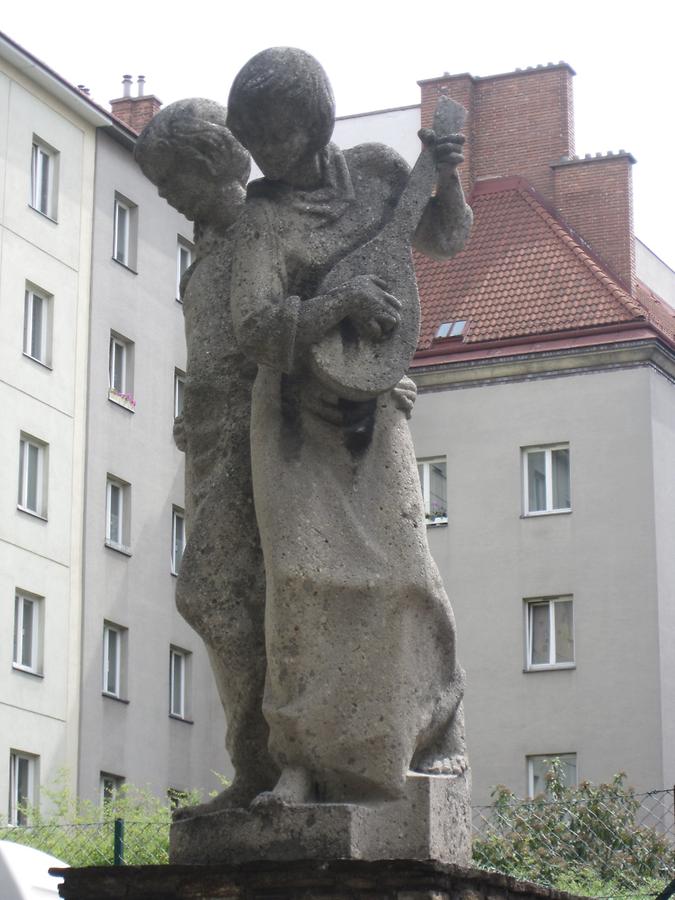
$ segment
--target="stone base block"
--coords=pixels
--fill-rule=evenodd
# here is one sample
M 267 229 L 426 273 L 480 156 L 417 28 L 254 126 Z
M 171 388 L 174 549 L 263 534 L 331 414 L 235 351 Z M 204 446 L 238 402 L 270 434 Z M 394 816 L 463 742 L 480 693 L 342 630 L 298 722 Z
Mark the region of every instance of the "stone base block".
M 239 864 L 257 860 L 275 861 L 325 859 L 381 860 L 386 859 L 435 860 L 446 863 L 468 864 L 471 857 L 470 779 L 468 772 L 461 776 L 432 776 L 410 773 L 407 780 L 405 797 L 399 800 L 365 805 L 334 803 L 265 806 L 248 809 L 228 809 L 176 821 L 170 829 L 170 859 L 172 864 Z
M 572 900 L 570 895 L 494 873 L 431 862 L 398 860 L 372 861 L 346 860 L 314 860 L 289 863 L 263 861 L 235 866 L 133 866 L 80 868 L 51 870 L 64 879 L 59 895 L 67 900 L 218 900 L 375 900 Z

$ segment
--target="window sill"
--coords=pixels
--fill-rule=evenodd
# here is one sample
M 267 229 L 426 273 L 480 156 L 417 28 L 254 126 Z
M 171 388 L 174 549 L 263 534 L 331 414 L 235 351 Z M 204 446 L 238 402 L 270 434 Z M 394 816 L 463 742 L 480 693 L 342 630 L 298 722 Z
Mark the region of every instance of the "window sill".
M 527 667 L 523 668 L 523 672 L 528 674 L 533 673 L 566 670 L 572 670 L 576 668 L 576 663 L 559 663 L 561 664 L 540 665 Z
M 12 667 L 14 671 L 40 679 L 44 679 L 44 674 L 36 670 L 28 668 L 20 664 L 14 663 L 13 662 Z
M 184 717 L 171 713 L 169 713 L 169 718 L 178 721 L 182 722 L 186 724 L 192 725 L 195 723 L 191 719 Z
M 426 519 L 426 523 L 427 527 L 448 526 L 448 520 L 447 516 L 443 517 L 437 517 L 433 519 Z
M 137 270 L 136 270 L 127 264 L 119 260 L 112 256 L 111 258 L 113 262 L 114 262 L 129 272 L 134 275 L 138 274 Z
M 131 412 L 135 412 L 135 402 L 127 399 L 113 390 L 114 389 L 109 389 L 108 394 L 108 400 L 126 409 Z
M 30 209 L 31 209 L 45 219 L 51 222 L 55 225 L 58 224 L 58 220 L 29 203 L 28 205 Z
M 127 547 L 108 540 L 104 542 L 106 547 L 128 557 L 132 556 L 131 550 Z
M 44 522 L 48 521 L 47 517 L 35 511 L 17 504 L 17 510 L 29 515 Z
M 24 357 L 36 363 L 49 371 L 54 371 L 51 365 L 39 359 L 24 351 L 23 354 Z
M 102 690 L 102 697 L 127 705 L 129 704 L 129 700 L 107 692 Z
M 523 519 L 537 518 L 545 516 L 564 515 L 570 515 L 572 511 L 571 507 L 566 509 L 561 509 L 541 511 L 531 512 L 521 514 L 520 518 Z

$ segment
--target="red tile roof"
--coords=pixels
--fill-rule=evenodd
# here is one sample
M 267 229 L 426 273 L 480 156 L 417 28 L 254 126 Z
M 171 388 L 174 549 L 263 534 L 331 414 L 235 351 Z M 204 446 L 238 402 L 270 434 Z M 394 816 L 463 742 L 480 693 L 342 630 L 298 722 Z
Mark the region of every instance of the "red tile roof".
M 640 285 L 634 298 L 605 268 L 579 236 L 574 234 L 536 191 L 523 178 L 511 177 L 478 182 L 470 200 L 474 213 L 474 226 L 466 248 L 450 261 L 438 262 L 416 253 L 416 266 L 422 306 L 422 325 L 418 350 L 447 353 L 450 349 L 488 341 L 500 341 L 615 324 L 647 320 L 672 340 L 675 336 L 675 320 L 669 307 Z M 433 340 L 440 323 L 464 320 L 468 323 L 461 338 Z

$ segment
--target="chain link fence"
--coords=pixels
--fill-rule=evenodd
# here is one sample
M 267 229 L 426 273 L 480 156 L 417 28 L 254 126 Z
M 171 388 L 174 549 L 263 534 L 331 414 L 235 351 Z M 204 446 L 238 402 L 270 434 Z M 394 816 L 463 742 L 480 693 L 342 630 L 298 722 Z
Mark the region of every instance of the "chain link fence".
M 168 822 L 117 819 L 87 824 L 61 824 L 51 823 L 32 826 L 0 826 L 0 839 L 24 844 L 51 854 L 71 866 L 139 865 L 168 864 L 169 828 Z
M 675 878 L 675 790 L 655 790 L 639 794 L 623 786 L 623 779 L 618 775 L 612 784 L 597 786 L 583 784 L 574 789 L 564 788 L 552 799 L 542 795 L 530 801 L 519 800 L 507 789 L 496 789 L 494 805 L 473 808 L 474 845 L 474 864 L 479 867 L 501 872 L 556 888 L 593 897 L 655 897 Z

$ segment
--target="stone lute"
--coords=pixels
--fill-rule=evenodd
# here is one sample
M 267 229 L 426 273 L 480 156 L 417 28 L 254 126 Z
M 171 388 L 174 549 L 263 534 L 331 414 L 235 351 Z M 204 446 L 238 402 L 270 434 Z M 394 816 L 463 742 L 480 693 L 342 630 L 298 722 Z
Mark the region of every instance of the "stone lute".
M 436 173 L 433 146 L 424 144 L 390 220 L 374 238 L 350 253 L 336 264 L 323 281 L 320 292 L 324 293 L 361 275 L 373 275 L 383 280 L 389 293 L 394 295 L 402 304 L 400 325 L 383 340 L 376 341 L 359 336 L 353 324 L 347 318 L 328 333 L 310 349 L 310 364 L 314 375 L 330 390 L 343 398 L 358 401 L 372 398 L 393 388 L 406 373 L 418 344 L 420 321 L 420 307 L 412 256 L 412 239 L 435 185 Z M 438 139 L 461 132 L 466 116 L 465 108 L 449 98 L 440 96 L 433 119 L 433 129 Z

